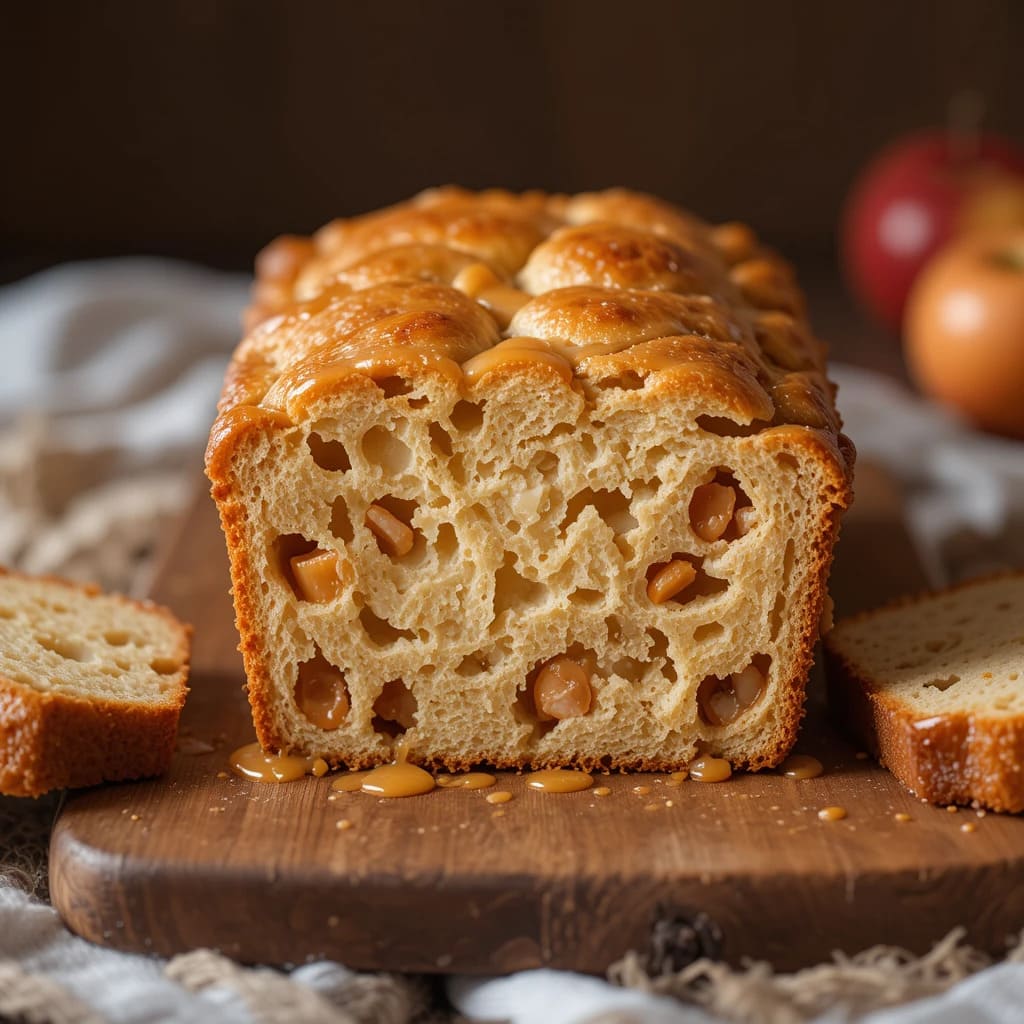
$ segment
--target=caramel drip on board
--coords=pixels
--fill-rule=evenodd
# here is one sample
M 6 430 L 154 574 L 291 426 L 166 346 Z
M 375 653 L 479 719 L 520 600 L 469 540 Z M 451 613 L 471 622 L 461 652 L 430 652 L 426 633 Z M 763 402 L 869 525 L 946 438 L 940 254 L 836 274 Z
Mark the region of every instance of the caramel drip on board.
M 732 771 L 731 766 L 727 760 L 709 756 L 704 756 L 696 759 L 689 765 L 689 777 L 700 782 L 722 782 L 731 777 Z
M 829 806 L 819 810 L 817 815 L 820 820 L 832 822 L 842 820 L 847 817 L 847 812 L 844 807 L 836 806 Z
M 328 771 L 328 764 L 321 758 L 310 758 L 298 755 L 283 755 L 264 752 L 258 743 L 254 742 L 234 750 L 230 758 L 230 766 L 237 773 L 249 779 L 262 782 L 273 783 L 292 782 L 310 773 L 320 778 Z
M 436 785 L 442 788 L 478 790 L 493 786 L 496 781 L 495 776 L 489 773 L 476 772 L 454 775 L 441 775 L 436 778 Z
M 425 794 L 436 788 L 434 778 L 425 770 L 403 760 L 373 769 L 363 778 L 361 788 L 362 792 L 384 798 L 399 798 Z
M 350 772 L 337 778 L 332 784 L 332 790 L 343 792 L 354 792 L 358 791 L 383 798 L 400 798 L 424 794 L 433 790 L 436 784 L 432 775 L 423 769 L 407 762 L 409 747 L 403 742 L 397 749 L 395 761 L 369 770 Z
M 528 776 L 527 785 L 532 789 L 545 792 L 561 793 L 576 792 L 590 788 L 593 783 L 592 776 L 585 772 L 575 770 L 559 769 L 549 769 L 535 772 Z
M 785 759 L 779 767 L 779 771 L 783 776 L 801 780 L 815 778 L 823 774 L 824 769 L 822 763 L 816 758 L 809 755 L 795 754 Z
M 331 786 L 332 790 L 340 792 L 356 792 L 361 790 L 363 779 L 370 774 L 370 770 L 349 772 L 340 776 L 332 782 Z

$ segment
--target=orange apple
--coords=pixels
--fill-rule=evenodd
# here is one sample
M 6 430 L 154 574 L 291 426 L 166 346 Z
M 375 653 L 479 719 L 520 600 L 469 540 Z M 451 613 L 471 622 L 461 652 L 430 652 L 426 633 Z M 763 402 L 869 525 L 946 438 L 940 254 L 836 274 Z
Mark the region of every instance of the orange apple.
M 905 326 L 905 343 L 910 372 L 923 392 L 958 410 L 983 429 L 1024 439 L 1024 227 L 966 236 L 947 245 L 921 272 L 909 297 Z

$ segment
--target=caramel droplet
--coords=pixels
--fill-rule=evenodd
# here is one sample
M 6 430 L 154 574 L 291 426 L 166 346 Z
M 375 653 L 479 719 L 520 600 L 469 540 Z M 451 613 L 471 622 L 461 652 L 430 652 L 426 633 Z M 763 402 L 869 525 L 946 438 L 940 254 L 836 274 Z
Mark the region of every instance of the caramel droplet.
M 270 783 L 279 783 L 295 781 L 309 773 L 316 773 L 319 761 L 326 772 L 326 763 L 320 760 L 297 755 L 281 755 L 264 752 L 258 743 L 253 742 L 237 749 L 231 754 L 230 767 L 237 773 L 252 780 Z
M 454 775 L 441 775 L 435 780 L 438 786 L 444 788 L 460 788 L 474 790 L 487 788 L 494 785 L 496 781 L 496 777 L 488 773 L 476 772 L 471 772 L 466 774 Z
M 801 780 L 815 778 L 821 775 L 824 769 L 822 763 L 816 758 L 808 755 L 794 754 L 784 760 L 779 769 L 780 773 L 787 777 Z
M 362 792 L 386 798 L 399 798 L 425 794 L 436 788 L 434 778 L 426 771 L 403 760 L 396 763 L 382 766 L 369 772 L 362 781 L 361 788 Z
M 611 791 L 609 787 L 605 786 L 599 786 L 594 789 L 594 795 L 597 796 L 602 797 L 610 795 Z
M 720 782 L 729 779 L 732 773 L 731 765 L 726 759 L 707 756 L 695 759 L 689 766 L 689 777 L 699 782 Z
M 550 769 L 535 772 L 530 775 L 527 781 L 528 787 L 541 791 L 559 793 L 577 792 L 590 788 L 593 783 L 592 776 L 585 772 L 575 770 L 559 769 Z
M 828 806 L 818 811 L 818 818 L 823 821 L 838 821 L 847 818 L 847 812 L 843 807 L 837 806 Z
M 491 804 L 500 804 L 510 802 L 513 798 L 513 793 L 506 791 L 496 791 L 496 792 L 489 794 L 485 797 L 486 801 Z
M 369 774 L 369 770 L 349 772 L 340 776 L 332 782 L 331 789 L 340 792 L 355 792 L 361 790 L 363 779 Z

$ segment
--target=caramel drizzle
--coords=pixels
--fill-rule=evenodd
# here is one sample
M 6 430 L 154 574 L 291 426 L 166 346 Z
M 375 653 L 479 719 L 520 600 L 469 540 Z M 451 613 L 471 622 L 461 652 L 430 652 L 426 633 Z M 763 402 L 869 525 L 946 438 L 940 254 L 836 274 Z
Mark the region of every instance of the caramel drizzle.
M 529 788 L 542 792 L 563 793 L 576 792 L 588 789 L 593 785 L 593 778 L 589 773 L 581 771 L 564 769 L 548 769 L 534 772 L 527 777 L 527 784 Z
M 230 766 L 237 774 L 254 781 L 270 783 L 281 783 L 294 781 L 308 774 L 321 778 L 328 770 L 328 764 L 321 758 L 312 758 L 299 755 L 277 754 L 264 751 L 258 743 L 254 742 L 235 749 L 230 758 Z
M 820 760 L 810 755 L 794 754 L 786 758 L 779 767 L 779 773 L 786 777 L 802 780 L 815 778 L 823 774 L 824 768 Z

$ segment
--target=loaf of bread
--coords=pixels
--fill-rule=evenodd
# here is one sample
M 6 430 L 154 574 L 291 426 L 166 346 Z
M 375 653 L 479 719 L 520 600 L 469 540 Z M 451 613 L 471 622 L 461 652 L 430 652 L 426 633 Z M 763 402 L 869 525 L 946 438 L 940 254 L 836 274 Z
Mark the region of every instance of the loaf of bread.
M 857 616 L 838 624 L 825 640 L 830 699 L 839 722 L 851 730 L 907 788 L 923 799 L 942 804 L 977 804 L 999 811 L 1024 812 L 1024 572 L 987 578 Z
M 257 736 L 265 748 L 306 753 L 357 768 L 386 761 L 404 736 L 413 761 L 456 769 L 474 764 L 675 769 L 706 753 L 752 768 L 775 765 L 795 741 L 840 512 L 851 499 L 852 446 L 841 434 L 821 345 L 812 334 L 791 269 L 739 223 L 713 227 L 664 202 L 620 190 L 570 197 L 443 188 L 380 212 L 329 224 L 310 239 L 281 238 L 260 255 L 249 334 L 232 358 L 206 458 L 227 541 L 238 624 Z
M 179 716 L 187 691 L 190 631 L 162 607 L 99 593 L 98 589 L 51 578 L 34 578 L 0 569 L 0 794 L 34 797 L 50 790 L 146 777 L 163 773 L 173 753 Z

